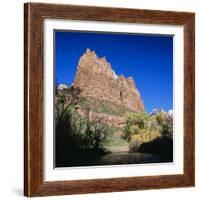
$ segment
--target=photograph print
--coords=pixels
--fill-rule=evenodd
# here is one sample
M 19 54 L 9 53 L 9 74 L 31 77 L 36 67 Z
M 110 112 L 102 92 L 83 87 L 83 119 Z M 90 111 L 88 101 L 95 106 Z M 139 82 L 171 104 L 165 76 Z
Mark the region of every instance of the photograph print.
M 118 33 L 94 32 L 54 30 L 54 139 L 55 143 L 54 148 L 54 162 L 55 167 L 76 167 L 99 166 L 134 164 L 165 163 L 173 162 L 173 35 L 167 35 L 134 34 Z

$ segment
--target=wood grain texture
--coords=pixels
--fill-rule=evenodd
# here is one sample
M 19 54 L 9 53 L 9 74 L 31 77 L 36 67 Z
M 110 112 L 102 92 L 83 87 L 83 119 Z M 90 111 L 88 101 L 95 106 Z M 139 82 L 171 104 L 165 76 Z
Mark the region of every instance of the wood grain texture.
M 194 175 L 195 177 L 194 161 L 195 157 L 194 153 L 194 149 L 195 97 L 195 85 L 194 81 L 195 73 L 195 13 L 145 10 L 97 7 L 52 4 L 28 3 L 24 7 L 24 195 L 29 196 L 62 195 L 67 194 L 89 193 L 100 192 L 125 191 L 143 189 L 178 187 L 183 187 L 194 186 Z M 117 22 L 152 24 L 159 24 L 180 25 L 184 26 L 184 174 L 180 175 L 166 175 L 160 176 L 136 177 L 89 180 L 44 182 L 43 177 L 43 88 L 43 22 L 45 18 L 80 20 Z

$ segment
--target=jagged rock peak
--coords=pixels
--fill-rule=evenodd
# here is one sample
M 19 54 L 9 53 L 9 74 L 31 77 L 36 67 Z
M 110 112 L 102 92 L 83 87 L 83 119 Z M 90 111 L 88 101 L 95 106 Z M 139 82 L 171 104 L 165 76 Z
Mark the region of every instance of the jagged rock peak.
M 110 63 L 107 61 L 105 56 L 101 57 L 98 56 L 94 50 L 93 51 L 89 48 L 87 48 L 85 52 L 81 57 L 79 63 L 84 59 L 88 60 L 92 60 L 96 62 L 99 62 L 101 64 L 104 64 L 110 67 L 111 67 Z M 100 66 L 102 65 L 98 65 Z
M 95 51 L 90 50 L 92 49 L 87 48 L 85 52 L 81 57 L 79 60 L 78 66 L 78 70 L 80 68 L 86 68 L 90 67 L 91 69 L 97 73 L 101 73 L 102 74 L 107 75 L 111 78 L 115 79 L 118 78 L 118 77 L 112 68 L 110 63 L 107 60 L 105 56 L 101 57 L 98 56 Z
M 94 58 L 98 58 L 98 57 L 95 51 L 93 51 L 89 48 L 88 47 L 82 57 L 86 58 L 90 58 L 91 60 L 92 56 Z
M 111 64 L 107 61 L 105 56 L 100 58 L 96 55 L 95 51 L 91 51 L 88 47 L 85 52 L 81 57 L 79 61 L 77 70 L 74 82 L 74 86 L 79 87 L 82 91 L 82 96 L 89 97 L 93 97 L 98 99 L 115 103 L 125 106 L 133 110 L 138 111 L 144 111 L 144 106 L 138 90 L 132 77 L 125 78 L 125 76 L 123 75 L 118 76 L 112 68 Z
M 91 52 L 90 48 L 87 48 L 86 51 L 86 53 L 90 53 Z

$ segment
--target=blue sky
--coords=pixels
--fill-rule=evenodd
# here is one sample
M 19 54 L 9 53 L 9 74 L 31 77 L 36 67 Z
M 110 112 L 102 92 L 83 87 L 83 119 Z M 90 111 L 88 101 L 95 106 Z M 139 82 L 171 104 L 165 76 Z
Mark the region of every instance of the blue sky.
M 145 106 L 145 110 L 149 112 L 156 108 L 168 110 L 173 108 L 173 36 L 151 35 L 136 35 L 114 34 L 102 33 L 80 32 L 71 32 L 55 31 L 55 62 L 56 82 L 61 83 L 65 83 L 69 85 L 73 82 L 80 56 L 84 53 L 87 47 L 94 50 L 99 57 L 105 56 L 108 62 L 110 62 L 117 75 L 123 74 L 125 77 L 132 76 L 135 81 L 136 85 L 139 90 Z

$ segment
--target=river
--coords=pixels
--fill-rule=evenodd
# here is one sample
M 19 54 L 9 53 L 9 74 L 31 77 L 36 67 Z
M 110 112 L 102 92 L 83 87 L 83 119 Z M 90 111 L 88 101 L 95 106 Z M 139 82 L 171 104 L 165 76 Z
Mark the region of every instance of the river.
M 111 165 L 128 164 L 134 164 L 151 163 L 159 163 L 160 161 L 159 157 L 154 155 L 150 154 L 135 152 L 115 152 L 117 153 L 112 153 L 104 155 L 100 157 L 97 157 L 89 161 L 89 165 Z

